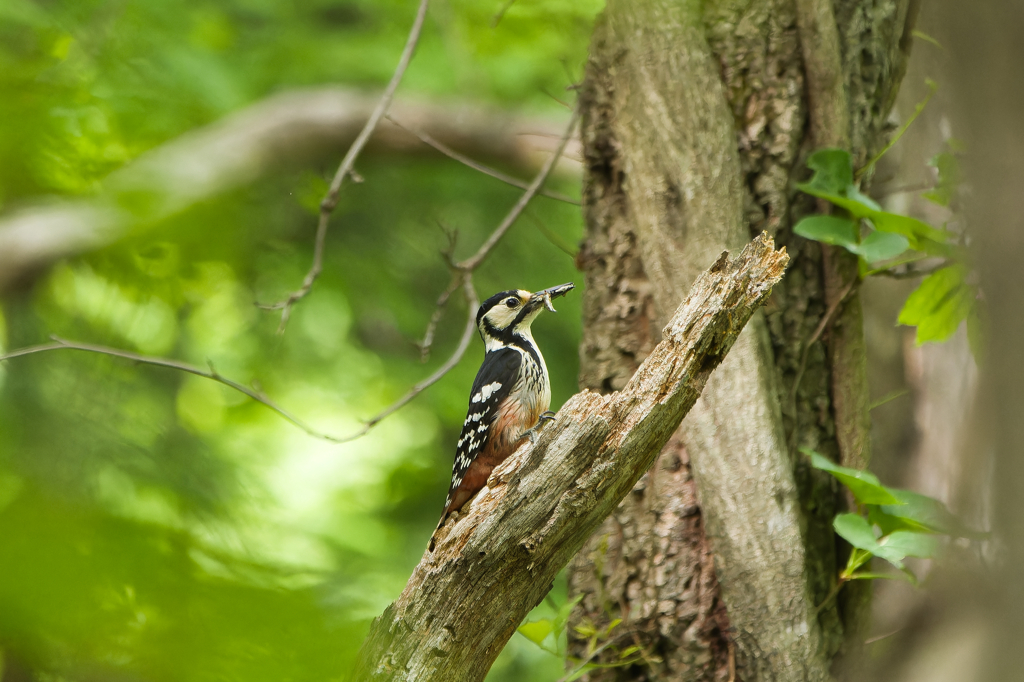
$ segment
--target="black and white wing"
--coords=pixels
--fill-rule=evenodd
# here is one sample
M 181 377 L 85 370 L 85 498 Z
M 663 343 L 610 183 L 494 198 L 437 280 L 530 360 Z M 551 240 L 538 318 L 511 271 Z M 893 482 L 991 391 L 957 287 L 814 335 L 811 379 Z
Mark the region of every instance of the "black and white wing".
M 486 353 L 471 390 L 469 408 L 457 446 L 451 482 L 445 505 L 446 516 L 454 495 L 471 464 L 483 450 L 488 440 L 489 428 L 497 415 L 497 408 L 509 394 L 518 379 L 522 360 L 521 353 L 511 348 L 503 348 Z

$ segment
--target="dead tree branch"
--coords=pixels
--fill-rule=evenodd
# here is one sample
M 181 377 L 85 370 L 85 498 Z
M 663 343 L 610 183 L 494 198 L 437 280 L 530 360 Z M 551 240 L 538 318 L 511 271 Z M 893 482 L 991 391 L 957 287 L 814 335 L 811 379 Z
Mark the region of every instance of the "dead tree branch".
M 319 432 L 275 403 L 261 391 L 251 388 L 225 377 L 217 372 L 212 363 L 209 363 L 209 371 L 180 361 L 144 355 L 109 347 L 66 340 L 52 335 L 53 343 L 21 348 L 0 356 L 0 362 L 23 356 L 58 350 L 76 350 L 119 358 L 146 365 L 168 368 L 188 373 L 215 381 L 231 388 L 268 407 L 311 436 L 333 442 L 343 442 L 341 439 Z
M 352 174 L 355 162 L 389 107 L 394 94 L 406 71 L 417 46 L 425 19 L 429 0 L 421 0 L 415 19 L 398 64 L 376 107 L 342 161 L 321 204 L 315 243 L 313 263 L 300 288 L 292 293 L 283 301 L 263 307 L 267 309 L 281 310 L 281 320 L 278 331 L 283 333 L 294 305 L 308 294 L 322 270 L 324 247 L 330 217 L 337 204 L 340 190 L 345 178 Z
M 373 623 L 357 662 L 355 680 L 480 680 L 530 608 L 542 600 L 556 574 L 648 468 L 700 394 L 713 369 L 720 363 L 755 310 L 767 299 L 773 285 L 781 279 L 788 257 L 784 250 L 775 251 L 771 238 L 763 234 L 731 262 L 725 253 L 707 272 L 701 274 L 663 333 L 664 337 L 621 392 L 603 396 L 585 390 L 570 399 L 534 445 L 525 445 L 493 472 L 486 486 L 460 517 L 443 528 L 435 552 L 424 555 L 400 597 Z

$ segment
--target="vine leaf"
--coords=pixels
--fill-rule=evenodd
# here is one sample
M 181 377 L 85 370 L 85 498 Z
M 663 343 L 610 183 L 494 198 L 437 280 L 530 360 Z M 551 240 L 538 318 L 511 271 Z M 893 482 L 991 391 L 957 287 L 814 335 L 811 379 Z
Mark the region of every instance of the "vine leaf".
M 972 287 L 966 283 L 967 269 L 960 265 L 955 265 L 938 270 L 924 279 L 916 290 L 910 294 L 897 319 L 900 324 L 917 327 L 916 340 L 917 345 L 932 341 L 943 341 L 950 337 L 968 316 L 975 304 L 976 295 Z
M 889 489 L 882 485 L 877 477 L 869 472 L 840 466 L 835 464 L 816 452 L 808 448 L 803 448 L 799 450 L 809 457 L 813 467 L 831 474 L 851 491 L 858 502 L 862 504 L 883 505 L 898 505 L 903 504 Z
M 854 220 L 867 219 L 879 231 L 900 234 L 906 238 L 910 247 L 935 255 L 945 255 L 945 245 L 949 237 L 948 233 L 934 228 L 926 223 L 914 218 L 884 211 L 877 203 L 859 192 L 855 184 L 851 155 L 844 149 L 823 149 L 812 154 L 807 164 L 815 172 L 809 182 L 798 184 L 797 188 L 811 195 L 825 200 L 847 211 Z

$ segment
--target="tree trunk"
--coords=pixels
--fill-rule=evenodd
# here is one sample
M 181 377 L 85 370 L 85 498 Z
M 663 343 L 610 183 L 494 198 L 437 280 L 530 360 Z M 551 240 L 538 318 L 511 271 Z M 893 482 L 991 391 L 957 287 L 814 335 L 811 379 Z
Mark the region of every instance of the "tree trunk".
M 587 277 L 580 387 L 604 391 L 619 390 L 658 341 L 658 330 L 708 256 L 766 230 L 786 245 L 793 259 L 787 277 L 775 291 L 764 316 L 755 316 L 657 462 L 575 559 L 570 570 L 570 592 L 584 596 L 573 618 L 601 626 L 621 617 L 645 655 L 638 665 L 592 671 L 590 680 L 825 680 L 844 645 L 855 651 L 866 622 L 866 592 L 844 589 L 842 597 L 819 609 L 834 585 L 840 559 L 830 523 L 841 501 L 830 478 L 808 468 L 796 449 L 805 445 L 850 466 L 865 466 L 868 453 L 863 336 L 855 276 L 844 253 L 827 252 L 791 233 L 792 224 L 816 205 L 791 187 L 806 176 L 805 159 L 818 146 L 846 146 L 861 166 L 884 142 L 887 115 L 903 72 L 910 29 L 911 0 L 786 0 L 689 2 L 610 0 L 595 32 L 581 98 L 585 160 L 584 206 L 588 232 L 578 260 Z M 805 351 L 804 347 L 831 304 L 837 307 L 836 324 Z

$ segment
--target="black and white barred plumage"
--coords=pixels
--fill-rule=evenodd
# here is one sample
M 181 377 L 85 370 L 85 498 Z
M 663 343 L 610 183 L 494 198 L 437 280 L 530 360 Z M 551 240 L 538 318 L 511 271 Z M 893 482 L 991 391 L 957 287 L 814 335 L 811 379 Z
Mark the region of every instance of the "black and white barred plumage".
M 457 511 L 483 487 L 492 470 L 512 453 L 524 435 L 535 427 L 550 405 L 550 386 L 546 365 L 530 329 L 533 321 L 545 307 L 554 311 L 550 298 L 566 294 L 574 285 L 570 283 L 533 293 L 523 290 L 502 291 L 483 302 L 477 314 L 477 326 L 485 345 L 485 357 L 471 389 L 468 413 L 458 442 L 450 487 L 438 530 L 442 527 L 451 513 Z M 432 537 L 430 547 L 435 545 Z

